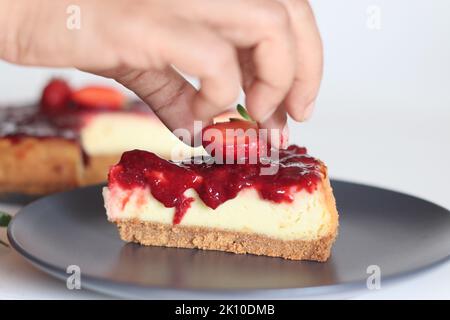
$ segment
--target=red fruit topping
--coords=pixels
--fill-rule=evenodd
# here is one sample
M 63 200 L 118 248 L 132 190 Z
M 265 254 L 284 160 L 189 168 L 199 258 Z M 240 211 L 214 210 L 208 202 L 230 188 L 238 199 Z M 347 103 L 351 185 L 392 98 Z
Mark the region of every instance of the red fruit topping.
M 202 132 L 202 144 L 205 149 L 209 153 L 219 161 L 223 159 L 224 164 L 226 160 L 251 159 L 258 159 L 262 152 L 267 150 L 268 146 L 266 141 L 261 140 L 258 125 L 254 122 L 238 119 L 231 119 L 231 121 L 218 123 L 204 128 Z
M 177 164 L 160 158 L 153 153 L 137 150 L 126 152 L 122 155 L 120 162 L 111 168 L 109 175 L 109 187 L 113 188 L 117 185 L 126 190 L 132 190 L 136 188 L 148 188 L 154 198 L 161 202 L 166 208 L 175 208 L 174 224 L 178 224 L 191 206 L 193 199 L 184 193 L 189 189 L 194 189 L 205 204 L 213 210 L 225 202 L 236 197 L 240 191 L 249 188 L 254 188 L 263 199 L 277 203 L 289 203 L 293 201 L 295 193 L 304 190 L 310 193 L 314 192 L 325 173 L 325 168 L 320 161 L 308 155 L 306 149 L 292 145 L 287 149 L 279 151 L 279 159 L 266 164 L 261 163 L 253 164 L 220 164 L 184 162 Z M 267 169 L 272 166 L 278 169 L 268 174 Z
M 125 102 L 125 98 L 123 94 L 117 90 L 112 88 L 99 86 L 89 86 L 73 92 L 71 98 L 74 103 L 81 108 L 92 109 L 100 109 L 117 110 L 122 108 Z
M 67 107 L 70 99 L 71 93 L 71 89 L 68 84 L 64 81 L 59 79 L 54 79 L 47 84 L 43 91 L 40 104 L 42 112 L 51 115 L 57 114 L 63 112 Z

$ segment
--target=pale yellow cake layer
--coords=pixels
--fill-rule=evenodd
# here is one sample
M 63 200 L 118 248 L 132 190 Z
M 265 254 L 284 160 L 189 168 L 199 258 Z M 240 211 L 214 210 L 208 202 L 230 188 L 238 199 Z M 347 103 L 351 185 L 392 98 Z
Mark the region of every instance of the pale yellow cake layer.
M 256 190 L 249 188 L 240 192 L 237 197 L 224 203 L 214 210 L 206 206 L 198 196 L 195 190 L 190 189 L 184 194 L 195 199 L 179 225 L 186 226 L 213 228 L 220 230 L 234 231 L 264 235 L 275 239 L 288 240 L 313 240 L 335 233 L 337 229 L 337 213 L 334 206 L 334 199 L 331 192 L 331 188 L 321 186 L 317 191 L 311 194 L 304 191 L 297 193 L 292 203 L 276 203 L 261 199 Z M 126 219 L 137 219 L 142 221 L 168 224 L 172 224 L 175 208 L 167 208 L 153 197 L 148 189 L 142 189 L 124 190 L 116 186 L 112 191 L 105 187 L 103 193 L 109 221 L 114 221 Z

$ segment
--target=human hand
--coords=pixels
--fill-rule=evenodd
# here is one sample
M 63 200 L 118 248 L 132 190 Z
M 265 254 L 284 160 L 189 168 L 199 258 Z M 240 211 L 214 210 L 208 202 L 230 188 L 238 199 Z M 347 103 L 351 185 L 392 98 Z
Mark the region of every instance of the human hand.
M 251 116 L 264 128 L 286 130 L 286 112 L 296 121 L 303 121 L 310 115 L 318 90 L 322 73 L 322 48 L 320 38 L 310 6 L 306 0 L 111 0 L 43 0 L 30 2 L 25 0 L 0 0 L 0 20 L 5 24 L 0 35 L 0 57 L 13 63 L 55 67 L 74 67 L 115 79 L 133 91 L 149 104 L 169 129 L 186 128 L 193 131 L 193 120 L 202 120 L 205 126 L 211 122 L 213 117 L 228 109 L 236 101 L 241 84 L 246 94 L 246 105 Z M 73 4 L 78 5 L 81 13 L 81 29 L 72 30 L 66 27 L 67 7 Z M 197 92 L 172 66 L 187 74 L 199 77 L 202 88 Z

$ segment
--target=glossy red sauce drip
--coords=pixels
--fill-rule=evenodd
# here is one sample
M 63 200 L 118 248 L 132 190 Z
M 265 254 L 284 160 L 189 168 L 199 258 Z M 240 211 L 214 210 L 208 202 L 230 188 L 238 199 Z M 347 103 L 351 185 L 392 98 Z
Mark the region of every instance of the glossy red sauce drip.
M 183 196 L 180 199 L 180 203 L 175 206 L 175 214 L 173 220 L 173 224 L 179 224 L 189 208 L 190 208 L 191 204 L 194 200 L 193 198 L 190 198 Z
M 138 150 L 130 151 L 123 154 L 119 163 L 112 168 L 109 174 L 109 186 L 112 187 L 117 184 L 124 189 L 132 189 L 138 187 L 149 188 L 153 196 L 166 207 L 175 209 L 174 224 L 179 224 L 194 198 L 189 198 L 184 195 L 186 190 L 193 188 L 205 204 L 213 209 L 225 202 L 236 197 L 240 190 L 252 187 L 256 189 L 262 198 L 277 203 L 293 201 L 295 193 L 304 190 L 311 193 L 315 190 L 325 172 L 323 164 L 319 160 L 307 155 L 307 149 L 292 145 L 287 150 L 280 150 L 279 160 L 272 160 L 268 163 L 248 164 L 210 164 L 206 162 L 196 163 L 176 163 L 164 160 L 152 153 Z M 269 175 L 263 175 L 264 169 L 271 166 L 277 169 L 275 174 Z

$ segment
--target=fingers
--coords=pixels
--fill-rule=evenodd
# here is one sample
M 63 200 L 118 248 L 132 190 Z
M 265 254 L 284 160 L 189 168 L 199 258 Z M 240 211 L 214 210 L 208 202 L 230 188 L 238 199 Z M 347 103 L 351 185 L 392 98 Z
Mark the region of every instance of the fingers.
M 314 103 L 318 93 L 322 76 L 323 60 L 323 50 L 320 36 L 311 7 L 307 0 L 279 0 L 285 5 L 289 14 L 293 26 L 297 51 L 296 61 L 297 65 L 294 82 L 289 92 L 284 101 L 283 105 L 286 110 L 293 119 L 299 121 L 305 121 L 310 117 L 314 108 Z
M 259 122 L 264 123 L 275 111 L 284 99 L 290 88 L 294 78 L 295 62 L 295 50 L 292 32 L 288 14 L 283 6 L 273 6 L 270 10 L 270 14 L 267 12 L 260 16 L 267 20 L 264 25 L 267 27 L 267 38 L 256 45 L 252 55 L 254 67 L 254 79 L 246 93 L 246 99 L 247 107 L 252 116 Z
M 240 72 L 235 50 L 232 45 L 206 28 L 196 25 L 186 25 L 180 26 L 173 26 L 161 32 L 160 37 L 164 39 L 158 53 L 162 58 L 161 65 L 168 65 L 172 64 L 185 73 L 199 77 L 201 82 L 201 88 L 198 92 L 177 72 L 170 66 L 162 70 L 142 71 L 130 69 L 120 74 L 115 70 L 117 80 L 134 92 L 149 104 L 165 125 L 171 130 L 182 128 L 188 129 L 194 135 L 194 120 L 202 120 L 203 127 L 210 124 L 215 116 L 228 109 L 238 98 L 240 87 Z
M 256 121 L 263 123 L 271 116 L 282 102 L 291 87 L 293 79 L 292 57 L 291 53 L 294 51 L 288 48 L 288 42 L 279 42 L 278 44 L 274 41 L 268 41 L 259 45 L 255 50 L 253 55 L 255 66 L 255 79 L 246 93 L 246 98 L 247 108 Z
M 173 17 L 157 24 L 158 32 L 152 36 L 152 44 L 158 43 L 157 51 L 151 45 L 147 49 L 156 59 L 159 66 L 174 66 L 187 74 L 199 77 L 201 82 L 201 88 L 198 93 L 171 69 L 153 73 L 145 73 L 139 77 L 162 77 L 158 81 L 152 80 L 162 86 L 157 93 L 145 94 L 150 89 L 157 87 L 146 84 L 143 90 L 133 89 L 151 105 L 171 130 L 182 127 L 192 129 L 193 120 L 203 120 L 204 125 L 209 124 L 213 117 L 229 108 L 239 96 L 239 86 L 242 82 L 247 95 L 246 105 L 252 117 L 260 123 L 263 128 L 278 129 L 286 134 L 286 111 L 297 121 L 304 121 L 312 111 L 314 102 L 319 88 L 322 72 L 322 47 L 320 38 L 310 6 L 306 0 L 230 0 L 226 1 L 192 0 L 187 7 L 163 13 L 162 17 Z M 166 94 L 172 103 L 162 102 Z M 185 3 L 172 0 L 181 6 Z M 169 4 L 165 9 L 174 7 Z
M 289 138 L 289 131 L 287 123 L 287 115 L 285 110 L 283 106 L 280 106 L 268 119 L 263 122 L 260 122 L 259 125 L 261 128 L 268 129 L 268 140 L 272 147 L 279 148 L 285 148 L 288 146 Z M 248 50 L 241 50 L 239 53 L 239 59 L 243 76 L 243 87 L 245 92 L 247 92 L 254 80 L 253 76 L 255 72 L 254 71 L 254 66 L 252 61 L 251 52 Z
M 322 76 L 322 44 L 312 11 L 306 0 L 235 0 L 223 1 L 193 0 L 191 9 L 178 12 L 182 17 L 182 23 L 161 29 L 159 55 L 163 60 L 162 65 L 174 65 L 185 73 L 199 77 L 201 82 L 201 90 L 197 93 L 178 78 L 178 74 L 169 73 L 172 85 L 167 85 L 166 90 L 173 92 L 188 91 L 177 96 L 179 100 L 175 107 L 167 107 L 157 108 L 157 112 L 169 128 L 191 127 L 194 118 L 208 124 L 214 116 L 229 108 L 238 96 L 241 80 L 247 95 L 246 104 L 252 117 L 259 122 L 263 128 L 280 129 L 284 136 L 284 144 L 287 140 L 286 111 L 296 121 L 305 121 L 312 112 Z M 146 100 L 158 100 L 161 95 L 154 95 Z M 155 105 L 164 105 L 161 101 Z
M 166 36 L 171 40 L 165 41 L 160 53 L 169 62 L 185 73 L 199 77 L 201 83 L 201 87 L 199 91 L 195 96 L 192 103 L 192 112 L 196 120 L 202 120 L 205 126 L 212 122 L 213 117 L 228 109 L 237 101 L 240 90 L 241 76 L 236 51 L 233 45 L 214 32 L 205 27 L 194 24 L 189 26 L 183 25 L 178 28 L 170 28 Z
M 259 122 L 264 122 L 277 108 L 281 104 L 293 83 L 296 60 L 294 41 L 294 37 L 287 11 L 283 5 L 277 1 L 271 0 L 240 0 L 220 1 L 196 0 L 202 2 L 202 6 L 195 14 L 197 19 L 201 19 L 218 30 L 222 36 L 230 41 L 239 48 L 251 48 L 251 56 L 254 73 L 251 84 L 246 92 L 246 105 L 252 117 Z M 243 80 L 248 80 L 247 75 Z
M 191 111 L 191 106 L 197 92 L 195 88 L 189 83 L 177 72 L 168 66 L 166 69 L 159 71 L 142 71 L 126 68 L 122 68 L 122 70 L 114 70 L 114 78 L 120 83 L 137 94 L 141 99 L 149 105 L 161 120 L 171 131 L 181 128 L 187 128 L 191 133 L 191 137 L 194 132 L 194 117 Z M 111 75 L 103 73 L 105 77 Z
M 289 138 L 289 132 L 287 122 L 287 116 L 286 112 L 283 107 L 279 107 L 264 123 L 260 123 L 260 127 L 268 130 L 268 141 L 272 147 L 279 148 L 285 148 L 288 146 Z
M 203 120 L 204 125 L 209 124 L 213 117 L 228 109 L 237 100 L 241 82 L 241 73 L 235 47 L 253 48 L 248 51 L 254 66 L 255 74 L 247 92 L 247 106 L 255 119 L 263 123 L 276 110 L 291 86 L 294 77 L 295 49 L 293 45 L 293 36 L 289 26 L 289 18 L 283 6 L 272 0 L 242 0 L 234 3 L 245 5 L 238 10 L 227 2 L 216 2 L 206 1 L 207 5 L 218 4 L 208 11 L 204 19 L 196 19 L 179 22 L 171 21 L 161 29 L 155 42 L 160 43 L 156 56 L 160 58 L 158 65 L 174 65 L 177 69 L 200 78 L 201 88 L 197 94 L 193 94 L 191 87 L 188 94 L 179 95 L 179 106 L 158 108 L 160 93 L 149 96 L 146 92 L 157 87 L 170 76 L 172 85 L 165 87 L 171 96 L 174 89 L 181 86 L 182 82 L 172 79 L 180 76 L 166 72 L 162 73 L 164 80 L 157 81 L 151 80 L 157 84 L 140 89 L 128 84 L 130 88 L 155 108 L 157 113 L 171 130 L 181 127 L 191 128 L 193 120 Z M 155 77 L 153 73 L 140 73 L 139 78 Z M 187 101 L 191 102 L 192 108 L 189 110 Z M 273 121 L 274 126 L 283 121 Z

